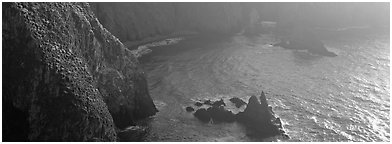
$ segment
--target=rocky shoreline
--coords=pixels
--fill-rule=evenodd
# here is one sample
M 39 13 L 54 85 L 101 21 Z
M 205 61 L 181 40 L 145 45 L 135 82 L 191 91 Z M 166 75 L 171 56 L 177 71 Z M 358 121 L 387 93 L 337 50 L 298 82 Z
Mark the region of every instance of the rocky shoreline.
M 3 117 L 6 117 L 3 124 L 4 141 L 138 141 L 146 128 L 137 124 L 138 120 L 151 116 L 158 112 L 149 94 L 146 77 L 137 60 L 137 54 L 131 51 L 113 35 L 101 25 L 93 11 L 96 7 L 91 8 L 89 3 L 3 3 L 3 74 L 4 78 L 3 95 Z M 145 39 L 128 43 L 130 47 L 137 46 L 164 38 L 181 35 L 193 35 L 193 32 L 183 31 L 162 36 L 147 38 L 143 35 Z M 208 25 L 208 29 L 216 28 L 221 22 L 216 20 L 216 25 Z M 211 10 L 218 6 L 223 12 L 225 8 L 214 3 L 214 7 L 207 7 Z M 232 24 L 227 24 L 224 28 L 217 31 L 229 30 Z M 192 5 L 193 11 L 206 5 Z
M 236 97 L 230 99 L 229 101 L 235 104 L 238 109 L 238 105 L 245 106 L 247 107 L 243 110 L 235 114 L 231 111 L 226 109 L 226 105 L 223 99 L 216 101 L 206 100 L 202 103 L 203 102 L 196 102 L 195 104 L 196 108 L 205 105 L 210 106 L 207 108 L 200 108 L 195 111 L 193 115 L 202 122 L 207 123 L 219 124 L 220 123 L 228 123 L 237 122 L 241 124 L 247 128 L 247 135 L 251 137 L 261 138 L 266 138 L 276 136 L 281 136 L 284 138 L 289 139 L 289 136 L 285 132 L 282 125 L 280 118 L 276 117 L 272 109 L 268 104 L 264 93 L 263 91 L 258 99 L 255 95 L 250 97 L 247 103 Z M 193 112 L 194 110 L 193 106 L 186 107 L 186 111 Z

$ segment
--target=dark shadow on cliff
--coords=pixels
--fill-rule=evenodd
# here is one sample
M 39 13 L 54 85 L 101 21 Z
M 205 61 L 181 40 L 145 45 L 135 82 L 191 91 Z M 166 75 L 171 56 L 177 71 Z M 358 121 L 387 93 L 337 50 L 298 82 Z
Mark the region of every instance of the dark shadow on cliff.
M 28 113 L 20 110 L 16 108 L 11 104 L 7 102 L 3 103 L 2 110 L 3 108 L 2 115 L 3 119 L 2 126 L 3 126 L 2 131 L 2 137 L 3 137 L 2 141 L 7 142 L 23 142 L 28 141 L 28 135 L 30 127 L 29 126 L 28 117 Z

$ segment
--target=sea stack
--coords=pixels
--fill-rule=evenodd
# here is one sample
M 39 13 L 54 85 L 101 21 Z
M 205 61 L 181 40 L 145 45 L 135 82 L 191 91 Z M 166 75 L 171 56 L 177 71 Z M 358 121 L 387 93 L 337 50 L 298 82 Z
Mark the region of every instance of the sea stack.
M 248 104 L 244 112 L 241 112 L 236 115 L 237 121 L 241 123 L 247 127 L 249 129 L 250 133 L 248 133 L 248 135 L 256 137 L 264 138 L 272 136 L 278 135 L 282 132 L 279 131 L 279 127 L 278 127 L 271 122 L 273 120 L 274 116 L 270 113 L 266 99 L 264 93 L 262 93 L 261 97 L 260 95 L 261 100 L 259 101 L 256 96 L 251 96 L 249 100 Z

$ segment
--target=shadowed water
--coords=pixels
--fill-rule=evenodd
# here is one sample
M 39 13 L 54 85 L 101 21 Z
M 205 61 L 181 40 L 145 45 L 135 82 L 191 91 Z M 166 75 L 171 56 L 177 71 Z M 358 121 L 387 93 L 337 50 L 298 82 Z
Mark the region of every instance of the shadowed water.
M 260 141 L 246 136 L 246 130 L 239 123 L 205 124 L 194 118 L 192 114 L 185 111 L 185 106 L 192 106 L 196 100 L 238 97 L 248 99 L 250 95 L 259 94 L 263 89 L 274 112 L 282 119 L 285 130 L 292 139 L 286 140 L 278 138 L 264 139 L 264 141 L 390 141 L 390 130 L 389 61 L 389 35 L 371 34 L 360 37 L 346 36 L 339 38 L 323 40 L 328 50 L 335 52 L 338 56 L 332 58 L 312 55 L 304 51 L 294 51 L 270 46 L 275 40 L 273 36 L 263 35 L 251 38 L 239 35 L 225 38 L 189 38 L 177 44 L 152 48 L 153 52 L 141 58 L 141 62 L 147 74 L 150 93 L 160 112 L 150 120 L 150 130 L 145 141 Z

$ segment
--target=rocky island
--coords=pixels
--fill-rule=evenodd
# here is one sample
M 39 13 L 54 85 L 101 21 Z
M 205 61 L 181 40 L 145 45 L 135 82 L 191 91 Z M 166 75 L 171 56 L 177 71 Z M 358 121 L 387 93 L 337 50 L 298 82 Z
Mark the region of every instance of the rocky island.
M 276 116 L 272 110 L 272 107 L 269 106 L 265 95 L 263 91 L 258 99 L 256 96 L 251 96 L 248 101 L 248 103 L 243 102 L 242 100 L 236 97 L 230 99 L 229 101 L 235 104 L 238 109 L 240 105 L 246 105 L 245 109 L 235 114 L 231 111 L 226 109 L 226 105 L 222 99 L 211 103 L 211 100 L 206 100 L 204 104 L 212 107 L 198 109 L 193 115 L 198 119 L 203 122 L 207 123 L 211 122 L 216 124 L 224 122 L 229 123 L 238 122 L 245 126 L 248 130 L 247 135 L 252 137 L 265 138 L 280 135 L 286 138 L 290 138 L 289 137 L 283 129 L 281 120 Z M 186 109 L 189 113 L 190 111 L 187 110 L 193 107 L 186 107 Z M 199 101 L 194 104 L 200 103 Z

